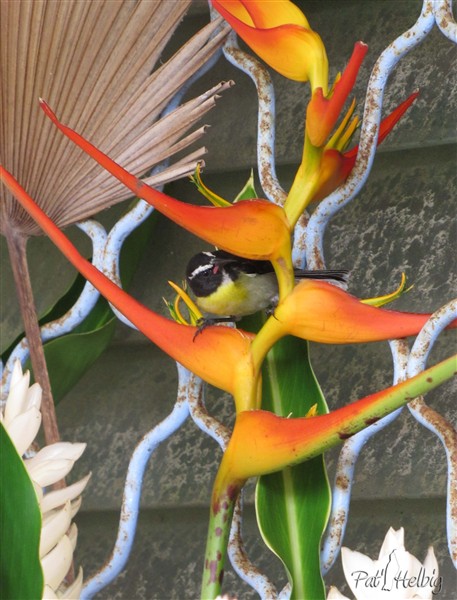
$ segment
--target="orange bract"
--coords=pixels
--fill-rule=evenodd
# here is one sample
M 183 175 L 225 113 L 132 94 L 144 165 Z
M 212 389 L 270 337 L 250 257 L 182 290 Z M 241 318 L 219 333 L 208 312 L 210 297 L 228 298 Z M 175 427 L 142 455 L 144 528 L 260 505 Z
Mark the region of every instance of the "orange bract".
M 250 259 L 275 260 L 290 252 L 290 225 L 282 208 L 262 199 L 245 200 L 226 207 L 204 206 L 196 206 L 179 201 L 147 185 L 141 180 L 128 172 L 74 131 L 59 122 L 56 116 L 47 104 L 41 99 L 41 106 L 46 114 L 64 134 L 125 185 L 136 195 L 149 203 L 166 216 L 192 233 L 224 250 Z
M 237 391 L 239 383 L 237 373 L 244 366 L 244 374 L 251 372 L 250 345 L 252 334 L 225 327 L 207 327 L 203 334 L 197 335 L 198 328 L 179 324 L 155 313 L 126 293 L 82 256 L 66 236 L 41 209 L 6 170 L 0 166 L 0 178 L 21 204 L 80 273 L 87 279 L 124 315 L 147 337 L 170 356 L 211 384 L 233 394 Z M 223 357 L 223 360 L 215 360 L 215 357 Z
M 315 89 L 307 110 L 306 131 L 312 144 L 317 147 L 323 146 L 335 125 L 338 119 L 344 105 L 354 85 L 359 69 L 369 47 L 362 42 L 356 42 L 353 53 L 340 79 L 335 83 L 334 88 L 328 96 L 323 89 Z
M 323 87 L 327 92 L 328 70 L 328 63 L 325 48 L 319 35 L 311 29 L 305 16 L 293 3 L 286 0 L 278 0 L 271 4 L 260 1 L 238 1 L 212 0 L 213 5 L 239 35 L 252 49 L 258 55 L 270 66 L 284 76 L 297 81 L 310 81 L 313 89 L 317 87 Z
M 393 311 L 367 305 L 345 291 L 331 284 L 320 281 L 302 280 L 293 291 L 277 308 L 274 317 L 269 319 L 277 330 L 282 330 L 283 335 L 291 334 L 301 338 L 316 342 L 338 344 L 371 342 L 405 337 L 417 334 L 431 315 Z M 453 321 L 450 327 L 457 327 L 457 322 Z

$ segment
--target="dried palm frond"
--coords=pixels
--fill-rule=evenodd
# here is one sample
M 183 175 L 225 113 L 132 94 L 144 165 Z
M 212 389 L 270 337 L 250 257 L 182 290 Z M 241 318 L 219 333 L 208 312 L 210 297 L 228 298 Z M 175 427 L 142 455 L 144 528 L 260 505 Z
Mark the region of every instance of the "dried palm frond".
M 216 93 L 226 86 L 221 85 L 182 106 L 162 120 L 157 120 L 165 106 L 186 81 L 211 57 L 224 40 L 226 30 L 218 31 L 221 22 L 209 24 L 184 45 L 170 60 L 153 72 L 154 66 L 189 5 L 191 0 L 138 0 L 83 2 L 71 0 L 65 2 L 25 0 L 18 2 L 0 0 L 0 162 L 15 176 L 46 212 L 61 227 L 82 220 L 111 205 L 129 197 L 131 193 L 60 135 L 39 108 L 38 97 L 45 98 L 63 120 L 137 175 L 142 175 L 156 164 L 184 149 L 203 134 L 204 127 L 188 135 L 189 129 L 213 106 Z M 25 236 L 41 234 L 40 230 L 4 188 L 0 185 L 1 227 L 4 233 L 7 227 Z M 154 185 L 189 174 L 205 150 L 201 149 L 150 180 Z

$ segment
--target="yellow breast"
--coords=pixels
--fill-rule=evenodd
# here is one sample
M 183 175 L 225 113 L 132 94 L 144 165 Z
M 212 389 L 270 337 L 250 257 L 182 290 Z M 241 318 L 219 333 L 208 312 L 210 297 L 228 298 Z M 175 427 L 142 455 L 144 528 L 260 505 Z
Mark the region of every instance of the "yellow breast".
M 270 305 L 272 299 L 277 292 L 277 286 L 274 274 L 268 275 L 253 276 L 242 275 L 235 281 L 228 280 L 223 282 L 215 292 L 208 296 L 197 298 L 197 303 L 199 307 L 203 312 L 219 316 L 242 316 L 250 314 L 266 308 Z

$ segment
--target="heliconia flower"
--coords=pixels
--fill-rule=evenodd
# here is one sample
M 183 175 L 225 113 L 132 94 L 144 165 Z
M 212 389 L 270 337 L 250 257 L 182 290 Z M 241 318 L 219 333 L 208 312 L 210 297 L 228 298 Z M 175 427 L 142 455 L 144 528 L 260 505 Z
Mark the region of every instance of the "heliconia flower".
M 340 115 L 342 108 L 348 97 L 355 83 L 358 72 L 362 62 L 368 50 L 368 46 L 362 42 L 356 42 L 351 58 L 342 75 L 335 82 L 328 96 L 322 88 L 318 88 L 313 92 L 312 97 L 307 109 L 306 126 L 306 132 L 312 144 L 317 147 L 323 146 L 335 125 Z
M 266 353 L 278 340 L 286 335 L 292 335 L 310 341 L 333 344 L 364 343 L 405 337 L 417 334 L 429 318 L 430 314 L 400 312 L 369 306 L 342 289 L 323 281 L 301 280 L 294 289 L 276 308 L 273 316 L 269 318 L 254 340 L 252 346 L 256 364 L 262 361 Z M 457 327 L 457 319 L 449 325 L 449 329 Z
M 69 473 L 75 462 L 81 455 L 87 445 L 74 443 L 60 442 L 43 447 L 34 457 L 22 459 L 34 486 L 42 515 L 42 526 L 39 553 L 45 584 L 43 599 L 52 598 L 79 598 L 82 587 L 83 577 L 81 568 L 73 583 L 66 585 L 63 581 L 72 564 L 77 534 L 76 525 L 71 523 L 81 504 L 81 495 L 89 479 L 90 475 L 63 489 L 47 491 L 43 489 L 59 481 Z M 16 361 L 14 365 L 9 392 L 3 413 L 0 412 L 0 420 L 5 428 L 19 455 L 23 456 L 34 440 L 41 422 L 41 388 L 37 382 L 29 387 L 30 375 L 28 371 L 23 374 L 20 362 Z
M 275 472 L 307 460 L 321 454 L 418 396 L 434 388 L 456 374 L 457 358 L 456 354 L 408 380 L 326 414 L 299 418 L 278 416 L 271 412 L 259 410 L 238 411 L 233 432 L 219 468 L 213 488 L 205 568 L 205 576 L 208 580 L 204 590 L 219 593 L 223 567 L 223 558 L 220 551 L 222 541 L 227 542 L 228 532 L 225 523 L 231 519 L 235 502 L 240 491 L 248 478 Z
M 277 0 L 273 3 L 267 3 L 261 0 L 212 0 L 213 6 L 226 20 L 251 49 L 271 67 L 287 78 L 298 81 L 310 81 L 313 90 L 321 86 L 326 94 L 328 81 L 328 62 L 325 47 L 319 35 L 311 29 L 305 16 L 298 7 L 288 0 Z
M 358 149 L 358 145 L 350 150 L 343 152 L 340 148 L 332 147 L 328 142 L 321 158 L 318 187 L 315 191 L 310 201 L 314 202 L 322 200 L 336 189 L 345 181 L 352 170 L 356 160 Z M 418 92 L 414 92 L 382 121 L 380 125 L 377 144 L 379 145 L 384 140 L 418 96 Z
M 231 439 L 223 458 L 215 484 L 215 498 L 224 489 L 234 489 L 250 477 L 271 473 L 304 461 L 321 454 L 416 397 L 430 390 L 456 374 L 457 356 L 453 355 L 412 378 L 337 409 L 327 414 L 297 418 L 282 417 L 263 410 L 251 410 L 238 413 Z
M 407 600 L 412 599 L 431 600 L 441 587 L 441 581 L 438 564 L 432 547 L 430 546 L 423 564 L 415 557 L 406 551 L 404 544 L 404 529 L 395 530 L 391 527 L 387 533 L 381 548 L 378 560 L 373 560 L 359 552 L 343 547 L 341 552 L 344 574 L 351 590 L 357 600 Z M 335 588 L 330 589 L 326 600 L 350 600 Z
M 250 346 L 253 335 L 238 329 L 213 326 L 205 328 L 204 334 L 199 334 L 199 327 L 183 325 L 157 314 L 133 298 L 87 261 L 65 235 L 49 218 L 9 173 L 0 166 L 0 175 L 4 184 L 8 187 L 20 203 L 32 216 L 66 257 L 80 272 L 87 279 L 146 336 L 166 353 L 209 383 L 230 393 L 240 402 L 239 408 L 252 406 L 251 402 L 257 403 L 257 388 L 253 386 L 257 377 L 253 367 Z M 214 357 L 224 357 L 220 362 Z
M 260 199 L 243 200 L 229 206 L 195 206 L 177 200 L 150 187 L 140 179 L 132 175 L 74 131 L 59 122 L 56 116 L 44 100 L 39 100 L 45 113 L 64 134 L 131 190 L 137 196 L 145 200 L 166 216 L 179 225 L 208 242 L 224 250 L 243 257 L 256 260 L 271 260 L 278 278 L 280 297 L 288 293 L 293 285 L 293 269 L 291 259 L 291 226 L 283 209 L 273 203 Z

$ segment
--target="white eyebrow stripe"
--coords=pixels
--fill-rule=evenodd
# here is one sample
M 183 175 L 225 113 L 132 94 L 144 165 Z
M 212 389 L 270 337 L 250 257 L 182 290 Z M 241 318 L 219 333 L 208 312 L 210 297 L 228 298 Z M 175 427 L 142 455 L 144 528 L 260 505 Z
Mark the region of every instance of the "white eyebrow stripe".
M 212 268 L 211 265 L 205 264 L 207 265 L 201 265 L 193 270 L 193 271 L 188 277 L 189 279 L 193 279 L 194 277 L 202 272 L 207 271 L 207 270 Z

